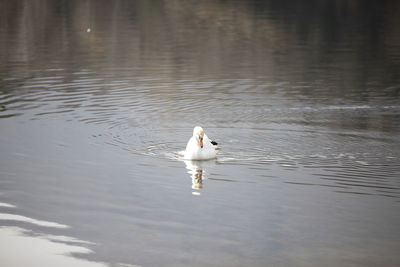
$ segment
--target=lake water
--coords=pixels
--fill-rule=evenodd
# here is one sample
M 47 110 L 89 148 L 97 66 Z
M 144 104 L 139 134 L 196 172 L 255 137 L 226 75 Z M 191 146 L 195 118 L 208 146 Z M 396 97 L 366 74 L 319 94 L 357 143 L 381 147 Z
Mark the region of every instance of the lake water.
M 400 2 L 394 1 L 44 1 L 18 1 L 4 0 L 0 5 L 0 266 L 391 266 L 400 266 Z M 209 137 L 219 142 L 222 149 L 216 160 L 197 162 L 182 161 L 177 153 L 184 149 L 195 125 L 201 125 Z

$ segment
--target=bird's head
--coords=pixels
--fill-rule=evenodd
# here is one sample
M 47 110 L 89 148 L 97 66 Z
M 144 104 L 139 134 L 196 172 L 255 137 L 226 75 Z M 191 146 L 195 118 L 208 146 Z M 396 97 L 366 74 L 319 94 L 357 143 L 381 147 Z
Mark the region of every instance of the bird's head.
M 193 131 L 193 136 L 195 137 L 201 148 L 203 148 L 203 143 L 204 131 L 201 126 L 196 126 Z

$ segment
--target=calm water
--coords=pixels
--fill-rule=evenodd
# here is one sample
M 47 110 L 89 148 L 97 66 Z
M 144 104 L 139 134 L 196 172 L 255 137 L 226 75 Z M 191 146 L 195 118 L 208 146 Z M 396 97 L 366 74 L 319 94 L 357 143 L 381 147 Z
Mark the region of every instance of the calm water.
M 0 266 L 386 266 L 400 266 L 400 38 L 400 1 L 248 1 L 2 1 L 0 8 Z M 178 151 L 183 151 L 195 125 L 201 125 L 209 136 L 223 147 L 217 160 L 202 162 L 186 162 L 178 158 Z

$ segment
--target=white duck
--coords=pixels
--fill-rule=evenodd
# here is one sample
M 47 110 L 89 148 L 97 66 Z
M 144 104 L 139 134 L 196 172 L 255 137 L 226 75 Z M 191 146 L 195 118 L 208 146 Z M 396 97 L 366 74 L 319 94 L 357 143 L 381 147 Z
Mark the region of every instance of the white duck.
M 186 149 L 183 153 L 184 159 L 191 160 L 204 160 L 216 158 L 219 149 L 216 142 L 210 140 L 204 132 L 201 126 L 196 126 L 193 131 L 193 135 L 190 139 L 187 144 Z

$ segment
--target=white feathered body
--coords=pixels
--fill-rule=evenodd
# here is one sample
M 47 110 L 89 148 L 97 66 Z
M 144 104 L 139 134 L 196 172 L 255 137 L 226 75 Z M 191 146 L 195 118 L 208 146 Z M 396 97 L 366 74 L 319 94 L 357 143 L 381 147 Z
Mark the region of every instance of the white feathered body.
M 203 160 L 212 159 L 216 158 L 219 148 L 215 145 L 212 144 L 210 139 L 204 133 L 203 140 L 203 147 L 200 147 L 199 142 L 197 141 L 195 135 L 191 137 L 187 144 L 186 149 L 184 152 L 184 159 L 193 160 Z

